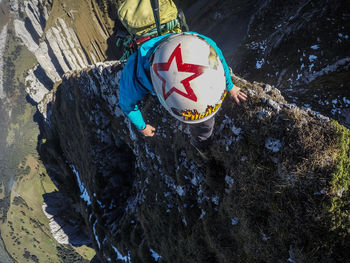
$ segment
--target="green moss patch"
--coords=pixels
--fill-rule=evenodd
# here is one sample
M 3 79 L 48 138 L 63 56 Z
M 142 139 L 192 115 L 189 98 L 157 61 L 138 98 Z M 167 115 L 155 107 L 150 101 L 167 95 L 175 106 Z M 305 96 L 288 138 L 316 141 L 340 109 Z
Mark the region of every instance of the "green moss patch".
M 337 154 L 336 165 L 334 170 L 331 176 L 332 179 L 330 183 L 331 187 L 331 204 L 329 210 L 330 215 L 331 213 L 331 226 L 332 230 L 338 231 L 344 235 L 350 234 L 350 200 L 349 196 L 350 174 L 350 131 L 346 128 L 338 123 L 334 121 L 334 125 L 336 133 L 338 139 L 337 146 Z

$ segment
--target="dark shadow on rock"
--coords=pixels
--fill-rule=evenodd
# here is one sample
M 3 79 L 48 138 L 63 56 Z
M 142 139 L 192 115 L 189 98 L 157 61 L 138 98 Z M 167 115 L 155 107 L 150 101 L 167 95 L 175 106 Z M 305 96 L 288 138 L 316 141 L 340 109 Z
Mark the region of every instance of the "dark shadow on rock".
M 55 142 L 50 145 L 51 149 L 47 151 L 42 151 L 45 146 L 43 139 L 45 131 L 45 126 L 49 125 L 47 121 L 38 110 L 33 117 L 33 121 L 38 124 L 39 130 L 37 150 L 41 159 L 45 166 L 48 175 L 59 190 L 51 193 L 47 193 L 43 194 L 44 203 L 46 204 L 45 212 L 49 215 L 50 222 L 55 222 L 56 230 L 62 230 L 67 237 L 69 244 L 78 247 L 85 245 L 91 247 L 92 243 L 91 239 L 86 229 L 84 220 L 74 206 L 74 202 L 71 197 L 68 196 L 65 191 L 60 191 L 63 185 L 63 179 L 59 177 L 60 171 L 58 170 L 60 166 L 59 161 L 64 162 L 63 158 L 59 158 L 59 154 L 62 152 L 58 142 Z M 50 115 L 52 104 L 51 102 L 46 106 L 47 110 L 46 114 Z M 57 165 L 54 165 L 48 161 L 54 159 L 56 153 L 57 155 Z M 52 233 L 57 241 L 60 236 L 54 233 Z M 66 183 L 75 185 L 68 179 Z M 47 176 L 43 174 L 40 176 Z
M 223 53 L 227 61 L 232 66 L 231 61 L 229 61 L 230 57 L 237 49 L 247 36 L 247 31 L 250 20 L 256 9 L 256 6 L 260 5 L 266 0 L 254 1 L 250 0 L 243 2 L 213 0 L 209 1 L 205 0 L 206 1 L 195 1 L 189 6 L 184 9 L 186 19 L 191 31 L 197 32 L 207 36 L 214 40 Z
M 105 111 L 101 110 L 100 114 L 105 114 L 100 122 L 88 114 L 80 116 L 78 122 L 75 108 L 77 100 L 85 108 L 84 112 L 93 112 L 86 102 L 91 101 L 98 105 L 105 105 L 97 94 L 86 92 L 86 89 L 76 89 L 75 86 L 80 84 L 73 78 L 66 80 L 56 88 L 54 101 L 48 103 L 45 109 L 46 119 L 38 112 L 33 119 L 38 123 L 40 131 L 37 148 L 40 158 L 45 166 L 48 175 L 58 188 L 57 192 L 43 195 L 44 200 L 47 205 L 46 212 L 52 215 L 56 223 L 67 235 L 70 243 L 75 246 L 86 245 L 97 248 L 98 244 L 95 240 L 97 235 L 99 243 L 116 233 L 120 229 L 121 219 L 125 213 L 127 201 L 131 194 L 135 176 L 135 158 L 133 152 L 125 142 L 114 134 L 110 117 Z M 92 201 L 89 205 L 82 199 L 82 185 Z M 89 136 L 79 136 L 81 131 L 78 123 L 82 125 Z M 111 70 L 120 71 L 119 67 Z
M 107 61 L 112 60 L 119 60 L 123 54 L 123 48 L 121 47 L 117 47 L 117 32 L 120 31 L 126 31 L 126 30 L 119 20 L 117 18 L 116 21 L 115 25 L 113 29 L 113 34 L 107 39 L 107 43 L 106 58 Z
M 54 84 L 52 80 L 48 77 L 44 69 L 39 65 L 35 70 L 34 73 L 35 77 L 47 88 L 50 90 L 51 90 Z
M 88 235 L 81 226 L 85 223 L 80 220 L 73 216 L 74 210 L 67 201 L 65 197 L 62 193 L 55 191 L 57 192 L 48 193 L 43 195 L 44 201 L 47 206 L 44 210 L 48 214 L 49 214 L 51 225 L 55 225 L 52 221 L 56 222 L 57 229 L 64 233 L 68 237 L 68 241 L 71 245 L 79 247 L 84 245 L 91 246 L 91 240 Z M 54 233 L 53 234 L 57 240 L 60 236 Z
M 48 49 L 48 54 L 52 63 L 54 66 L 59 75 L 62 76 L 64 73 L 64 71 L 59 62 L 56 55 L 55 55 L 53 50 L 50 44 L 46 41 Z M 70 65 L 68 64 L 67 64 L 68 66 Z
M 41 136 L 43 132 L 43 125 L 45 121 L 41 113 L 37 110 L 33 116 L 33 122 L 35 122 L 38 126 L 39 130 L 39 134 L 37 138 L 37 142 L 41 143 L 42 136 Z M 36 150 L 38 151 L 38 144 Z
M 25 98 L 27 102 L 28 103 L 32 105 L 33 106 L 37 106 L 37 102 L 36 102 L 27 94 Z
M 91 263 L 101 263 L 101 262 L 98 258 L 96 254 L 94 257 L 90 262 Z
M 40 37 L 39 35 L 34 28 L 34 27 L 30 19 L 27 17 L 26 19 L 25 17 L 24 24 L 25 22 L 25 27 L 28 31 L 37 45 L 39 45 L 40 41 Z

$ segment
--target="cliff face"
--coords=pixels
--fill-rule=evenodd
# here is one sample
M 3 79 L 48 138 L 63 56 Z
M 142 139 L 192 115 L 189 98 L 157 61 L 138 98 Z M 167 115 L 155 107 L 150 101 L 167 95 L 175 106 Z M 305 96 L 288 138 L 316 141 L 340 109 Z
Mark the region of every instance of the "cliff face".
M 74 70 L 83 68 L 89 65 L 105 59 L 108 47 L 107 44 L 110 35 L 113 31 L 114 22 L 110 18 L 108 12 L 104 13 L 103 8 L 107 8 L 109 4 L 104 2 L 88 1 L 71 2 L 65 1 L 30 0 L 18 3 L 16 0 L 11 0 L 13 12 L 16 18 L 13 21 L 16 34 L 38 61 L 38 65 L 34 69 L 30 70 L 26 79 L 27 92 L 32 99 L 36 102 L 40 102 L 48 91 L 52 88 L 54 83 L 60 80 L 62 75 L 69 70 Z
M 145 118 L 158 129 L 155 138 L 144 138 L 124 116 L 118 106 L 118 84 L 121 68 L 119 62 L 109 62 L 66 74 L 58 87 L 49 93 L 41 108 L 48 117 L 44 121 L 42 137 L 38 147 L 41 156 L 50 174 L 55 180 L 60 190 L 74 199 L 93 239 L 93 243 L 101 262 L 213 262 L 340 262 L 349 256 L 349 131 L 338 124 L 321 115 L 286 102 L 278 90 L 262 83 L 250 83 L 233 75 L 234 82 L 242 86 L 249 95 L 248 102 L 238 107 L 227 98 L 216 118 L 214 151 L 215 159 L 205 164 L 190 145 L 187 127 L 170 116 L 152 96 L 144 100 L 143 109 Z
M 16 34 L 34 55 L 39 64 L 26 77 L 26 89 L 30 97 L 36 102 L 43 117 L 38 149 L 48 171 L 63 195 L 66 206 L 62 206 L 62 199 L 52 195 L 45 196 L 44 210 L 52 220 L 52 230 L 61 243 L 89 244 L 90 240 L 79 229 L 82 220 L 92 239 L 94 246 L 102 262 L 269 262 L 342 262 L 349 257 L 349 132 L 337 123 L 306 108 L 301 109 L 285 101 L 279 90 L 263 83 L 251 83 L 234 76 L 234 81 L 249 94 L 249 101 L 239 108 L 227 100 L 216 118 L 214 153 L 216 159 L 205 164 L 189 144 L 189 133 L 187 127 L 171 118 L 153 96 L 146 99 L 142 105 L 145 116 L 158 130 L 155 138 L 146 139 L 137 132 L 118 108 L 118 84 L 121 67 L 118 61 L 89 66 L 110 57 L 117 1 L 10 0 Z M 348 78 L 348 4 L 344 1 L 287 1 L 282 5 L 276 1 L 190 1 L 174 1 L 184 6 L 191 29 L 212 37 L 231 60 L 234 70 L 249 79 L 274 84 L 291 100 L 325 113 L 331 113 L 344 123 L 348 123 L 347 109 L 350 99 L 346 85 Z M 6 34 L 2 30 L 0 40 Z
M 178 3 L 183 6 L 191 29 L 213 38 L 222 49 L 234 71 L 250 81 L 258 81 L 269 83 L 279 89 L 288 100 L 313 109 L 340 121 L 350 127 L 350 95 L 348 86 L 350 55 L 348 48 L 350 41 L 349 33 L 350 29 L 350 6 L 348 1 L 342 0 L 336 2 L 327 0 L 312 1 L 308 0 L 284 1 L 283 4 L 277 0 L 242 1 L 238 0 L 232 1 L 208 0 L 194 1 L 179 0 Z
M 269 83 L 281 90 L 289 100 L 332 117 L 349 126 L 350 120 L 349 108 L 350 104 L 350 94 L 347 86 L 349 73 L 349 19 L 350 7 L 347 1 L 334 1 L 323 0 L 316 3 L 308 0 L 288 1 L 282 5 L 277 1 L 266 0 L 256 1 L 193 1 L 179 0 L 175 3 L 184 9 L 191 29 L 213 38 L 222 49 L 234 71 L 249 80 Z M 102 0 L 72 2 L 65 0 L 50 1 L 44 0 L 29 0 L 22 2 L 11 0 L 12 11 L 19 16 L 14 22 L 17 34 L 28 48 L 36 57 L 39 63 L 38 67 L 29 72 L 26 80 L 28 94 L 38 103 L 62 74 L 70 70 L 80 69 L 109 57 L 115 58 L 118 52 L 114 49 L 113 34 L 117 27 L 115 24 L 118 1 Z
M 267 1 L 260 1 L 261 4 L 251 18 L 248 27 L 246 37 L 240 46 L 232 55 L 232 66 L 235 71 L 250 80 L 267 82 L 281 90 L 289 100 L 307 107 L 311 107 L 315 110 L 332 117 L 350 126 L 350 94 L 348 85 L 349 81 L 350 55 L 349 51 L 350 39 L 349 35 L 350 27 L 350 6 L 348 1 L 312 1 L 308 0 L 284 1 L 282 6 L 279 1 L 271 0 Z

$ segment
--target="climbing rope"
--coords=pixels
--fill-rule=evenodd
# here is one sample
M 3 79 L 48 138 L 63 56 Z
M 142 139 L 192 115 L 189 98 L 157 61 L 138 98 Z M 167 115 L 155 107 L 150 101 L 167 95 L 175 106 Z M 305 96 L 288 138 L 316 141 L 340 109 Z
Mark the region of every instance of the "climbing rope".
M 123 50 L 123 54 L 121 58 L 120 57 L 120 61 L 126 61 L 130 55 L 131 56 L 135 51 L 137 51 L 138 46 L 139 46 L 146 41 L 158 35 L 157 28 L 155 28 L 145 33 L 140 36 L 135 37 L 135 36 L 129 34 L 121 35 L 117 35 L 117 39 L 116 43 L 117 47 L 121 47 Z M 162 34 L 162 35 L 170 33 L 180 33 L 182 32 L 180 22 L 178 19 L 175 19 L 163 24 L 160 26 Z
M 120 59 L 122 62 L 127 60 L 129 56 L 130 56 L 137 50 L 137 46 L 135 42 L 135 38 L 131 35 L 126 35 L 128 36 L 119 37 L 117 38 L 116 45 L 117 47 L 121 47 L 123 50 L 123 54 L 121 58 Z

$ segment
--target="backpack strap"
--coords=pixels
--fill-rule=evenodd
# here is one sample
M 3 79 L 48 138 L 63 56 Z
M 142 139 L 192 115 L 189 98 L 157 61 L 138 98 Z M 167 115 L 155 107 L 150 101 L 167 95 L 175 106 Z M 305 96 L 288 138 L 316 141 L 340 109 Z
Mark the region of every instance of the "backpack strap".
M 181 27 L 182 31 L 189 31 L 189 27 L 188 27 L 184 13 L 182 9 L 178 9 L 178 13 L 177 20 L 178 18 L 180 25 L 180 29 Z
M 159 4 L 159 0 L 151 0 L 151 3 L 153 11 L 154 18 L 156 23 L 156 27 L 158 35 L 158 36 L 162 35 L 160 21 L 160 15 Z

